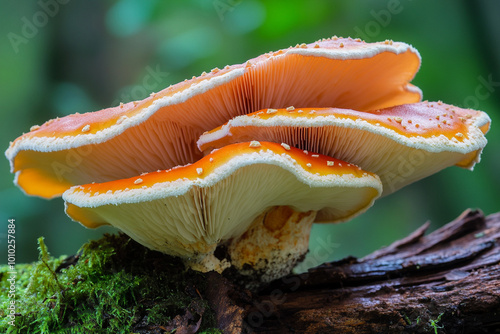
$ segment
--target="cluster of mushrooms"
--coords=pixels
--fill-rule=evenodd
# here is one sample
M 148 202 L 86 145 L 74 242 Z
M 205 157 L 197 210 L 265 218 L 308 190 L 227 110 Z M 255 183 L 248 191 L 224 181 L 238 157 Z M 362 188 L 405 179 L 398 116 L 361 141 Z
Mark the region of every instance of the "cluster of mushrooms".
M 68 217 L 90 228 L 111 224 L 148 248 L 182 258 L 187 265 L 195 270 L 220 272 L 231 266 L 244 275 L 258 274 L 263 283 L 287 274 L 307 253 L 311 223 L 346 221 L 367 210 L 377 198 L 391 193 L 406 185 L 453 165 L 472 169 L 485 146 L 490 119 L 484 112 L 460 108 L 440 102 L 421 102 L 422 92 L 410 83 L 420 66 L 420 54 L 410 45 L 392 41 L 366 43 L 358 39 L 334 37 L 265 54 L 239 65 L 227 66 L 171 86 L 145 99 L 94 112 L 71 115 L 49 121 L 16 139 L 6 151 L 17 185 L 29 195 L 51 198 L 62 195 Z M 215 256 L 214 252 L 219 245 L 226 250 L 225 256 Z

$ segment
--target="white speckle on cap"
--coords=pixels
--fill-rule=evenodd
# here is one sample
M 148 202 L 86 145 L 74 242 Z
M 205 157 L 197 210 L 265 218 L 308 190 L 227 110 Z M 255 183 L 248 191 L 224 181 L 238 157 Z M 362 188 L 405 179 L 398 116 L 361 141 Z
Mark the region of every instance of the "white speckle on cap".
M 126 115 L 122 115 L 117 121 L 116 124 L 120 124 L 128 118 Z
M 281 143 L 281 146 L 286 150 L 290 150 L 290 146 L 289 145 L 285 143 Z
M 258 148 L 256 147 L 261 147 L 261 145 L 259 141 L 251 141 L 249 145 L 249 147 Z

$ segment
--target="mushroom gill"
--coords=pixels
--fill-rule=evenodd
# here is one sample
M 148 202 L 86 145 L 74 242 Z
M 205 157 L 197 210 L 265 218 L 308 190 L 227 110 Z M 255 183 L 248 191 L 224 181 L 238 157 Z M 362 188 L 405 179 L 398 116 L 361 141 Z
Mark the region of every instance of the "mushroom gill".
M 242 269 L 245 263 L 256 265 L 255 258 L 271 260 L 257 267 L 271 279 L 287 273 L 307 251 L 308 235 L 317 211 L 322 218 L 332 222 L 348 220 L 369 208 L 382 191 L 380 180 L 376 175 L 364 171 L 354 165 L 321 155 L 313 157 L 296 148 L 285 149 L 281 144 L 260 142 L 258 146 L 249 142 L 229 145 L 215 151 L 193 164 L 164 171 L 148 173 L 128 179 L 72 187 L 63 194 L 66 205 L 66 213 L 74 220 L 92 228 L 105 224 L 113 225 L 149 248 L 182 258 L 192 267 L 200 271 L 217 270 L 221 271 L 227 266 L 212 255 L 216 247 L 233 239 L 239 240 L 230 247 L 231 260 Z M 281 211 L 274 214 L 271 220 L 258 217 L 274 208 L 288 206 L 290 214 Z M 262 243 L 260 230 L 278 232 L 281 236 L 269 237 L 276 242 Z M 278 224 L 281 219 L 289 220 L 294 213 L 293 222 Z M 260 245 L 251 252 L 244 250 L 256 244 Z
M 252 138 L 259 140 L 282 143 L 305 150 L 319 153 L 356 164 L 364 169 L 380 176 L 384 187 L 385 196 L 411 183 L 454 165 L 470 169 L 479 161 L 480 155 L 487 142 L 485 135 L 491 121 L 485 112 L 459 108 L 440 102 L 421 102 L 365 112 L 336 108 L 291 108 L 269 111 L 264 110 L 236 117 L 219 127 L 202 135 L 198 141 L 198 145 L 201 151 L 208 152 L 232 143 L 242 142 Z
M 417 51 L 407 44 L 394 42 L 367 43 L 357 40 L 334 37 L 265 54 L 239 65 L 227 66 L 167 88 L 143 100 L 91 113 L 72 115 L 50 121 L 15 140 L 5 153 L 11 164 L 11 171 L 16 174 L 16 183 L 28 194 L 49 198 L 58 196 L 71 185 L 93 182 L 102 182 L 131 177 L 137 174 L 194 162 L 203 157 L 196 147 L 196 142 L 201 134 L 222 124 L 235 116 L 247 114 L 265 108 L 282 108 L 292 105 L 303 107 L 333 107 L 367 110 L 392 106 L 397 104 L 418 102 L 422 96 L 420 90 L 409 83 L 419 68 L 420 57 Z

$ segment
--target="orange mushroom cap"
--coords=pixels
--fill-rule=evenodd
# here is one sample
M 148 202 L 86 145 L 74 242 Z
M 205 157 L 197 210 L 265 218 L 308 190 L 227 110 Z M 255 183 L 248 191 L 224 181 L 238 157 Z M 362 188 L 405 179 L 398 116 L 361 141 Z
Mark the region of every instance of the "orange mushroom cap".
M 287 149 L 276 143 L 257 142 L 228 145 L 215 151 L 193 164 L 168 170 L 149 173 L 127 179 L 72 187 L 63 194 L 66 206 L 66 213 L 73 219 L 88 227 L 110 224 L 120 229 L 145 246 L 168 254 L 189 258 L 210 254 L 220 242 L 242 235 L 257 216 L 274 206 L 287 205 L 300 212 L 319 211 L 316 221 L 329 221 L 334 222 L 346 220 L 366 210 L 381 193 L 381 184 L 378 177 L 354 165 L 321 155 L 311 156 L 296 148 Z
M 367 110 L 420 101 L 421 91 L 410 83 L 420 66 L 420 57 L 417 51 L 407 44 L 395 42 L 366 43 L 362 41 L 335 37 L 262 55 L 243 64 L 228 66 L 167 88 L 141 101 L 82 115 L 72 115 L 50 121 L 15 140 L 5 153 L 11 164 L 11 171 L 16 173 L 16 183 L 28 194 L 49 198 L 59 195 L 71 185 L 92 182 L 101 182 L 130 177 L 139 173 L 191 163 L 199 159 L 201 155 L 196 148 L 195 142 L 203 132 L 214 128 L 235 116 L 249 113 L 264 108 L 278 108 L 296 104 L 305 107 L 336 107 Z
M 234 118 L 227 123 L 201 136 L 198 142 L 199 149 L 206 152 L 213 149 L 254 138 L 259 140 L 276 142 L 348 161 L 380 176 L 384 186 L 384 195 L 389 194 L 406 185 L 452 165 L 472 169 L 475 163 L 479 161 L 480 154 L 487 142 L 484 135 L 489 129 L 490 119 L 484 112 L 456 107 L 439 102 L 422 102 L 366 112 L 334 108 L 294 108 L 265 110 Z

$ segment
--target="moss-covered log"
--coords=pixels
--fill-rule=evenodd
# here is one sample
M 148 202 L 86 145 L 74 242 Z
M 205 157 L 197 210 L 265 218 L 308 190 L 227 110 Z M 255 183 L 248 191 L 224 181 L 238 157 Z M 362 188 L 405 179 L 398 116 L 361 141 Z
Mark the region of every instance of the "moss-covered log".
M 412 333 L 416 332 L 455 333 L 493 332 L 500 327 L 500 213 L 484 217 L 481 212 L 469 210 L 453 222 L 424 237 L 428 223 L 407 237 L 362 259 L 350 258 L 317 267 L 304 274 L 289 276 L 273 282 L 258 292 L 251 292 L 235 283 L 235 277 L 225 272 L 225 277 L 215 273 L 202 274 L 185 269 L 180 261 L 145 248 L 123 235 L 107 235 L 101 240 L 84 245 L 77 255 L 57 259 L 50 257 L 42 239 L 40 239 L 40 261 L 30 265 L 18 265 L 15 269 L 16 306 L 13 327 L 8 307 L 10 300 L 8 296 L 12 276 L 10 268 L 3 266 L 0 273 L 2 294 L 0 332 L 15 333 L 192 333 L 199 332 L 218 333 Z
M 0 333 L 167 333 L 177 329 L 177 333 L 188 333 L 195 332 L 218 333 L 214 316 L 206 300 L 202 297 L 207 287 L 204 275 L 185 269 L 183 264 L 177 259 L 146 249 L 123 234 L 119 235 L 107 235 L 102 239 L 84 245 L 78 254 L 70 257 L 53 258 L 49 255 L 42 238 L 39 239 L 40 257 L 38 262 L 28 265 L 17 265 L 15 269 L 16 302 L 14 326 L 8 308 L 10 301 L 6 292 L 10 287 L 11 270 L 4 265 L 0 273 L 2 294 Z

